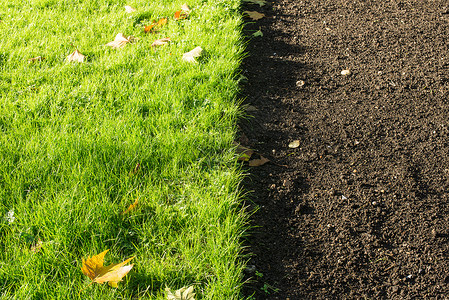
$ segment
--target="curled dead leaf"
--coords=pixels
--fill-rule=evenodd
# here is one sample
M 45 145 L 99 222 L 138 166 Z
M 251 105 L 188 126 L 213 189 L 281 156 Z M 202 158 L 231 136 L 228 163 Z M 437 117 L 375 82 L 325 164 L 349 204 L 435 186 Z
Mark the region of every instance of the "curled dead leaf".
M 154 47 L 166 45 L 170 43 L 171 42 L 170 38 L 163 38 L 161 39 L 155 40 L 151 45 L 151 47 Z
M 83 63 L 86 57 L 77 50 L 74 51 L 74 52 L 67 56 L 66 60 L 70 62 L 71 61 L 78 62 Z
M 118 33 L 115 38 L 114 41 L 107 43 L 106 45 L 111 47 L 114 48 L 120 48 L 124 46 L 128 43 L 129 43 L 133 42 L 135 38 L 132 36 L 127 37 L 122 34 L 123 33 Z
M 244 13 L 248 15 L 248 17 L 252 19 L 253 20 L 258 20 L 266 16 L 262 13 L 260 13 L 256 11 L 244 11 Z
M 195 63 L 197 62 L 196 58 L 201 56 L 203 49 L 199 46 L 188 52 L 183 54 L 183 60 L 189 62 Z

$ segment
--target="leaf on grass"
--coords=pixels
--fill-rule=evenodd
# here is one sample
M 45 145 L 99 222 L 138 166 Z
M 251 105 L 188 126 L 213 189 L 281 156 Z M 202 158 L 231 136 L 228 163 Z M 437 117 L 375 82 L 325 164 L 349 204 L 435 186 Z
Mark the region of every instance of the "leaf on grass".
M 153 33 L 160 29 L 163 26 L 167 24 L 167 18 L 162 18 L 157 21 L 153 20 L 152 24 L 147 26 L 145 26 L 144 31 L 146 33 L 150 32 Z
M 262 156 L 260 156 L 260 159 L 254 159 L 249 161 L 249 166 L 254 167 L 262 166 L 263 165 L 267 163 L 268 162 L 270 162 L 270 160 Z
M 126 12 L 129 13 L 135 12 L 137 10 L 130 6 L 126 6 L 124 7 Z
M 170 38 L 161 38 L 163 39 L 158 39 L 154 41 L 151 45 L 151 47 L 156 47 L 166 45 L 170 43 L 171 42 Z
M 71 61 L 78 62 L 83 63 L 86 57 L 77 50 L 74 51 L 74 52 L 67 56 L 66 60 L 70 62 Z
M 181 10 L 176 11 L 174 15 L 174 19 L 177 20 L 186 19 L 189 15 L 191 11 L 191 10 L 187 4 L 183 4 L 181 7 Z
M 134 209 L 135 209 L 135 208 L 138 204 L 138 199 L 136 199 L 134 203 L 129 206 L 126 210 L 122 212 L 122 215 L 124 215 L 128 213 Z
M 167 299 L 170 300 L 195 300 L 195 299 L 194 287 L 192 286 L 188 287 L 184 287 L 175 291 L 173 294 L 169 288 L 166 288 L 165 290 L 167 293 Z
M 106 45 L 111 47 L 114 48 L 120 48 L 124 46 L 128 43 L 131 43 L 134 39 L 134 37 L 133 36 L 125 37 L 122 33 L 118 33 L 115 38 L 114 41 L 107 43 Z
M 196 58 L 201 56 L 203 49 L 199 46 L 188 52 L 183 54 L 183 59 L 184 61 L 196 63 Z
M 39 56 L 32 58 L 28 59 L 29 63 L 33 63 L 43 61 L 45 58 L 41 56 Z
M 252 34 L 254 37 L 262 37 L 263 35 L 262 31 L 260 30 L 257 31 Z
M 300 146 L 300 142 L 299 140 L 295 140 L 291 142 L 290 142 L 288 146 L 290 147 L 288 148 L 298 148 Z
M 264 0 L 244 0 L 242 1 L 247 2 L 255 4 L 259 4 L 260 6 L 261 7 L 265 5 L 266 3 L 266 1 Z
M 256 11 L 244 11 L 248 16 L 250 18 L 253 20 L 258 20 L 266 16 L 262 13 L 260 13 Z
M 121 263 L 116 264 L 112 264 L 108 266 L 103 266 L 104 261 L 104 257 L 109 250 L 109 249 L 99 254 L 89 258 L 86 260 L 82 259 L 82 266 L 81 271 L 87 276 L 94 282 L 101 284 L 107 281 L 109 285 L 113 287 L 117 287 L 117 283 L 132 269 L 133 265 L 124 266 L 135 257 L 132 257 L 128 259 Z
M 191 11 L 190 7 L 186 4 L 183 4 L 182 6 L 181 4 L 181 10 L 187 13 L 188 15 Z

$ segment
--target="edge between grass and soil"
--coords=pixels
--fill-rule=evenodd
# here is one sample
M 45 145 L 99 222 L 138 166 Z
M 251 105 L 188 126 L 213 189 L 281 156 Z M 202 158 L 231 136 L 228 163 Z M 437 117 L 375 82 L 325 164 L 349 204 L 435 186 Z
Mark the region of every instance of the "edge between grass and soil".
M 236 162 L 233 143 L 240 112 L 236 98 L 239 90 L 237 76 L 242 54 L 240 2 L 236 0 L 193 0 L 187 3 L 191 10 L 186 19 L 174 20 L 173 15 L 185 1 L 100 0 L 94 1 L 31 0 L 2 2 L 0 14 L 0 262 L 0 294 L 2 299 L 166 299 L 165 287 L 173 291 L 192 285 L 197 299 L 235 299 L 239 297 L 244 265 L 242 238 L 246 229 L 248 215 L 242 208 L 242 196 L 239 189 L 242 173 Z M 115 288 L 94 283 L 81 272 L 82 260 L 109 249 L 105 264 L 117 263 L 135 255 L 132 271 Z M 134 42 L 116 49 L 106 46 L 119 33 L 135 37 Z M 183 54 L 199 46 L 205 50 L 195 63 L 183 61 Z M 147 34 L 143 28 L 163 18 L 168 18 L 168 23 Z M 84 62 L 71 62 L 66 59 L 76 49 L 85 56 Z M 157 48 L 150 46 L 154 41 L 168 36 L 172 42 Z M 124 5 L 132 6 L 136 11 L 127 14 Z

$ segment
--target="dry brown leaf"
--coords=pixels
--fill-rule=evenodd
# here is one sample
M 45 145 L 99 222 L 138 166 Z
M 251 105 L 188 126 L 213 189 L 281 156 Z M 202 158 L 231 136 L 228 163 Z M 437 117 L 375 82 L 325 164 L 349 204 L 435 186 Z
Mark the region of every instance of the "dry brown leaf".
M 260 4 L 258 5 L 263 6 L 267 3 L 266 2 L 265 0 L 244 0 L 242 1 L 247 2 L 255 4 Z
M 39 56 L 32 58 L 28 59 L 29 63 L 39 62 L 44 60 L 45 58 L 41 56 Z
M 268 162 L 270 162 L 270 160 L 262 156 L 260 156 L 260 159 L 254 159 L 249 161 L 249 166 L 254 167 L 261 166 L 267 163 Z
M 266 16 L 262 13 L 260 13 L 256 11 L 244 11 L 248 16 L 250 18 L 253 20 L 258 20 Z
M 133 36 L 125 37 L 122 33 L 118 33 L 115 38 L 114 41 L 107 43 L 106 45 L 111 47 L 114 48 L 119 48 L 124 46 L 128 43 L 131 43 L 134 39 L 134 37 Z
M 137 10 L 130 6 L 126 6 L 124 7 L 126 12 L 129 13 L 135 12 Z
M 181 10 L 187 13 L 188 15 L 191 11 L 190 7 L 186 4 L 183 4 L 182 6 L 181 4 Z
M 128 213 L 134 209 L 135 209 L 135 208 L 138 204 L 138 199 L 136 199 L 134 203 L 129 206 L 126 210 L 122 212 L 122 215 L 124 215 Z
M 109 249 L 99 254 L 89 258 L 86 260 L 82 259 L 82 266 L 81 271 L 87 276 L 94 282 L 101 284 L 107 281 L 109 285 L 113 287 L 117 287 L 117 283 L 130 271 L 133 266 L 133 264 L 126 266 L 125 265 L 135 257 L 130 258 L 121 263 L 116 264 L 112 264 L 108 266 L 103 266 L 104 261 L 104 257 L 109 250 Z
M 197 62 L 196 59 L 198 57 L 200 57 L 203 50 L 203 49 L 199 46 L 188 52 L 183 54 L 183 59 L 184 61 L 196 63 Z
M 166 45 L 170 43 L 171 42 L 170 38 L 163 38 L 161 39 L 155 40 L 151 45 L 151 47 L 154 47 Z
M 79 62 L 81 63 L 84 62 L 85 58 L 86 57 L 77 50 L 74 51 L 74 52 L 67 56 L 66 60 L 70 62 L 70 61 Z

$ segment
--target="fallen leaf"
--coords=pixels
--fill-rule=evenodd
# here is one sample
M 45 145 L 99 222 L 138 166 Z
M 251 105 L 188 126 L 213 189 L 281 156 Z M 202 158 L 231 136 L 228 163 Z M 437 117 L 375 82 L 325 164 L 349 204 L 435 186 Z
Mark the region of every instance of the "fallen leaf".
M 195 300 L 195 293 L 193 293 L 194 289 L 195 288 L 192 286 L 188 287 L 184 287 L 175 291 L 173 294 L 169 288 L 164 289 L 167 293 L 167 299 L 170 300 Z
M 238 144 L 237 143 L 236 153 L 239 154 L 238 161 L 249 161 L 249 160 L 254 152 L 253 150 L 245 147 Z
M 249 166 L 254 167 L 261 166 L 265 164 L 270 161 L 270 160 L 262 156 L 260 156 L 260 159 L 254 159 L 249 161 Z
M 188 14 L 181 10 L 177 10 L 179 11 L 176 11 L 174 15 L 174 19 L 177 20 L 186 19 L 188 16 Z
M 133 36 L 125 37 L 122 33 L 118 33 L 115 38 L 114 41 L 107 43 L 106 45 L 111 47 L 114 48 L 119 48 L 124 46 L 128 43 L 131 43 L 134 39 L 134 37 Z
M 259 110 L 254 106 L 250 105 L 246 107 L 246 111 L 249 112 L 253 112 Z
M 264 0 L 244 0 L 242 1 L 247 2 L 255 4 L 259 4 L 260 6 L 261 7 L 265 5 L 266 3 L 266 1 Z
M 136 11 L 136 9 L 135 9 L 130 6 L 126 6 L 124 7 L 126 12 L 129 13 L 131 13 Z
M 126 210 L 122 212 L 122 215 L 124 215 L 128 213 L 134 209 L 135 209 L 135 208 L 138 204 L 138 199 L 136 199 L 134 203 L 129 206 Z
M 32 58 L 28 59 L 29 63 L 35 63 L 33 62 L 43 61 L 45 58 L 41 56 L 39 56 Z
M 262 31 L 260 30 L 257 31 L 252 34 L 254 37 L 262 37 L 263 35 Z
M 183 54 L 183 59 L 184 61 L 196 63 L 197 62 L 196 59 L 198 57 L 200 57 L 203 50 L 203 49 L 199 46 L 188 52 Z
M 167 24 L 167 18 L 162 18 L 157 21 L 153 20 L 152 24 L 147 26 L 145 26 L 144 31 L 146 33 L 151 32 L 155 32 L 163 26 Z
M 164 39 L 159 39 L 154 41 L 151 45 L 151 47 L 153 47 L 162 46 L 170 43 L 171 42 L 170 38 L 162 38 Z
M 183 4 L 182 6 L 181 4 L 181 10 L 187 13 L 188 15 L 191 11 L 190 7 L 186 4 Z
M 299 140 L 295 140 L 291 142 L 290 142 L 288 146 L 290 148 L 298 148 L 300 144 L 300 141 Z
M 71 61 L 80 62 L 80 63 L 84 62 L 85 58 L 86 57 L 77 50 L 74 51 L 74 52 L 67 56 L 66 60 L 70 62 Z
M 262 13 L 260 13 L 256 11 L 244 11 L 248 16 L 250 18 L 253 20 L 258 20 L 266 16 Z
M 132 257 L 126 260 L 121 263 L 116 264 L 112 264 L 108 266 L 103 266 L 104 261 L 104 257 L 109 250 L 109 249 L 97 255 L 91 257 L 86 260 L 82 259 L 82 266 L 81 271 L 87 276 L 94 282 L 101 284 L 107 281 L 109 285 L 113 287 L 117 287 L 117 283 L 130 271 L 133 266 L 133 264 L 126 266 L 125 265 L 135 257 Z

